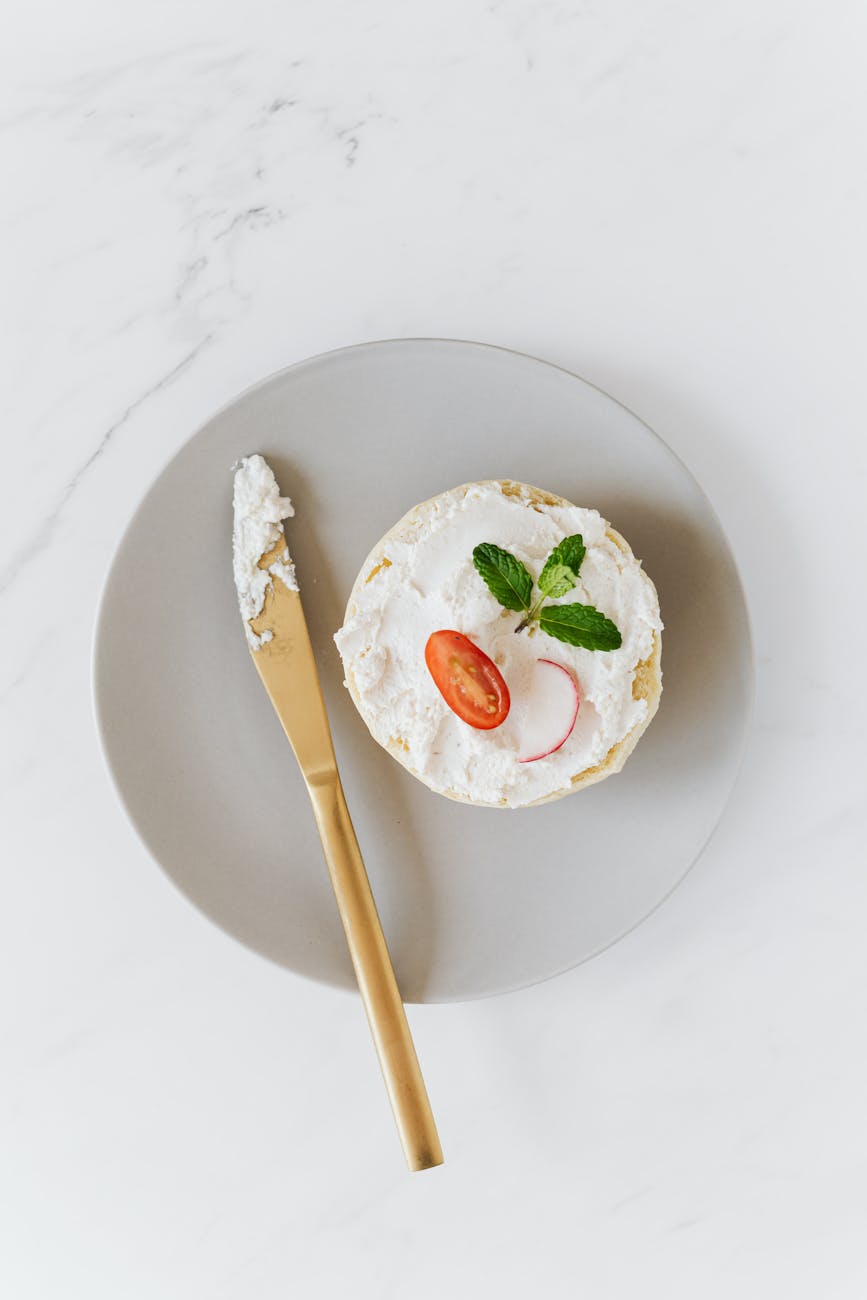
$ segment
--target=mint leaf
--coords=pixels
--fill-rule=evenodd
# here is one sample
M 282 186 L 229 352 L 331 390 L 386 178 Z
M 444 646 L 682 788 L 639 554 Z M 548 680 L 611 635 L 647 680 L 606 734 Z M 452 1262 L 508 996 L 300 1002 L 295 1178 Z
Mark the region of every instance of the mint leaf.
M 550 556 L 539 578 L 539 588 L 545 596 L 556 599 L 564 595 L 576 586 L 576 576 L 573 570 L 566 565 L 552 562 Z
M 473 549 L 473 564 L 493 595 L 505 608 L 516 611 L 529 611 L 533 583 L 531 576 L 523 564 L 507 551 L 492 543 L 481 543 Z
M 548 558 L 538 580 L 539 589 L 545 595 L 553 599 L 561 597 L 574 588 L 577 583 L 580 568 L 586 554 L 586 549 L 581 534 L 565 538 L 553 549 Z
M 618 649 L 622 643 L 621 633 L 613 622 L 593 606 L 576 603 L 562 606 L 552 605 L 544 606 L 540 613 L 540 626 L 543 631 L 559 640 L 585 649 L 606 651 Z

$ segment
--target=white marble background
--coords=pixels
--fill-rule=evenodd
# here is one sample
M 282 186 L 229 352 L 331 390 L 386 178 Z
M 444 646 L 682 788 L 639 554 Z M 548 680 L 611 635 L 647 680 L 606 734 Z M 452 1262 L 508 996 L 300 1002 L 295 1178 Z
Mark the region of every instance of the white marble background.
M 867 1294 L 865 730 L 865 8 L 859 3 L 546 0 L 325 1 L 132 7 L 55 1 L 6 7 L 0 67 L 2 506 L 0 513 L 0 855 L 0 1293 L 11 1300 L 274 1300 L 278 1297 L 461 1297 L 860 1298 Z M 231 943 L 181 899 L 140 848 L 108 788 L 90 717 L 89 658 L 95 603 L 115 542 L 146 483 L 193 429 L 240 388 L 292 360 L 355 340 L 412 334 L 455 335 L 514 346 L 572 367 L 634 407 L 662 433 L 707 487 L 731 536 L 752 604 L 759 661 L 758 716 L 742 779 L 720 832 L 681 890 L 635 934 L 584 968 L 524 994 L 410 1012 L 448 1154 L 445 1168 L 413 1178 L 404 1173 L 363 1020 L 353 997 L 301 982 Z

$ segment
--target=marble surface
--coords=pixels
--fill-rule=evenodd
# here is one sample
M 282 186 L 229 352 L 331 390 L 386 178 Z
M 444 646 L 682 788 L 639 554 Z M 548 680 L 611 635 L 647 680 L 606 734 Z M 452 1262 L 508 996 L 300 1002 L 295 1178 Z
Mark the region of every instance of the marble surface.
M 4 496 L 0 524 L 0 780 L 3 898 L 0 914 L 0 1293 L 16 1300 L 93 1300 L 471 1296 L 864 1297 L 863 1226 L 867 1205 L 863 692 L 865 494 L 864 7 L 622 0 L 451 0 L 421 7 L 382 0 L 118 7 L 101 0 L 26 8 L 15 0 L 6 11 L 0 82 Z M 362 339 L 408 335 L 475 337 L 549 357 L 603 386 L 653 423 L 705 485 L 730 535 L 751 603 L 758 658 L 756 721 L 740 784 L 715 839 L 683 886 L 646 924 L 594 962 L 543 986 L 487 1002 L 410 1011 L 449 1163 L 425 1176 L 405 1174 L 360 1009 L 354 997 L 300 981 L 228 941 L 181 898 L 139 847 L 107 783 L 90 716 L 90 640 L 96 602 L 115 542 L 146 484 L 195 427 L 241 388 L 292 360 Z

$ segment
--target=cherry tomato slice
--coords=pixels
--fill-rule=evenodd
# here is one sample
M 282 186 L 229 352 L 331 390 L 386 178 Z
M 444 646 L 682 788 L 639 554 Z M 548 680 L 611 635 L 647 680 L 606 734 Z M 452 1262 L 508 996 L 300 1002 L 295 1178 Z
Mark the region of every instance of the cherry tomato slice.
M 489 657 L 462 633 L 447 628 L 434 632 L 428 639 L 425 650 L 425 660 L 434 682 L 448 705 L 457 716 L 474 728 L 487 730 L 500 726 L 510 711 L 510 696 L 507 686 L 497 667 Z

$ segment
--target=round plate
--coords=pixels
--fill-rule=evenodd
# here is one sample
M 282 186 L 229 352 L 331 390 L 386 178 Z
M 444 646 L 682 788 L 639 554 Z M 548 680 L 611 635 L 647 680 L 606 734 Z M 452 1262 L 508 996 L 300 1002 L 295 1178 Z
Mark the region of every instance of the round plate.
M 280 964 L 314 979 L 350 987 L 353 977 L 304 786 L 246 648 L 231 573 L 231 466 L 244 453 L 264 453 L 297 510 L 287 529 L 320 670 L 346 794 L 404 996 L 409 1001 L 468 999 L 524 986 L 563 971 L 605 948 L 641 921 L 681 880 L 717 824 L 738 770 L 752 694 L 752 652 L 744 597 L 729 547 L 708 501 L 685 467 L 639 419 L 593 386 L 552 365 L 498 348 L 456 341 L 406 340 L 361 345 L 305 361 L 263 382 L 225 408 L 182 448 L 147 493 L 118 548 L 103 595 L 95 646 L 95 699 L 107 761 L 129 815 L 151 853 L 188 897 L 229 933 Z M 516 811 L 475 809 L 430 793 L 372 740 L 343 686 L 340 661 L 332 640 L 358 568 L 376 540 L 412 505 L 466 480 L 520 479 L 600 510 L 629 541 L 658 586 L 665 623 L 661 710 L 620 775 L 545 807 Z

